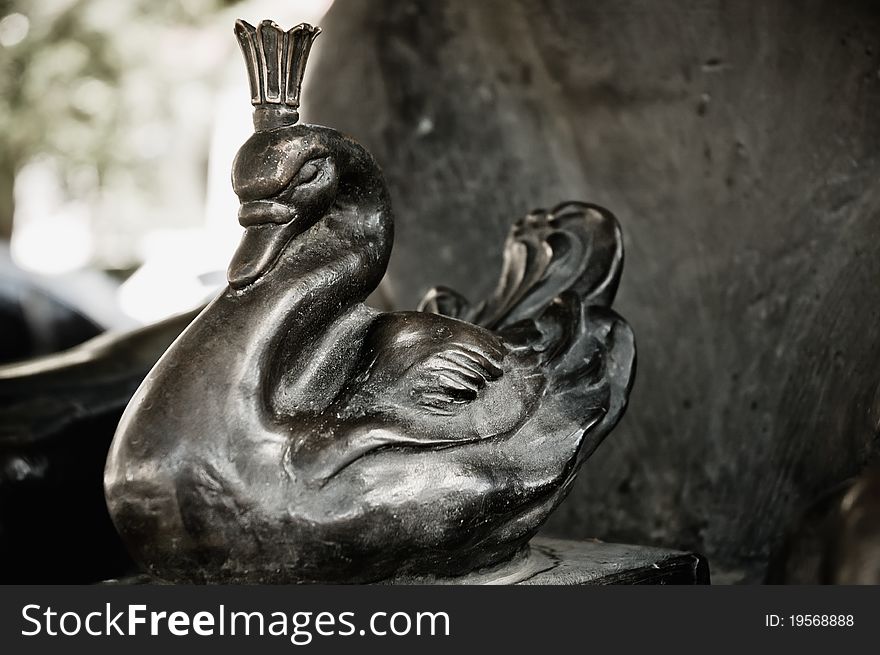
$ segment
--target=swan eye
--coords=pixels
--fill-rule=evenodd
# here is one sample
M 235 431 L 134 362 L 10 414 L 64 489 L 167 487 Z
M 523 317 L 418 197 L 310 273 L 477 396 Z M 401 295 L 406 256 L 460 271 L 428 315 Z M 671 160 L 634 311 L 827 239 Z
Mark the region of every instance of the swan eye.
M 301 170 L 298 177 L 299 179 L 299 183 L 306 183 L 311 181 L 317 176 L 318 170 L 317 166 L 311 163 L 307 163 Z
M 323 172 L 327 169 L 328 157 L 324 156 L 320 156 L 306 161 L 299 170 L 283 189 L 274 196 L 274 199 L 283 202 L 288 202 L 294 200 L 297 196 L 300 190 L 320 178 Z
M 306 184 L 315 180 L 323 167 L 327 157 L 320 157 L 307 161 L 301 168 L 297 176 L 296 183 L 298 185 Z

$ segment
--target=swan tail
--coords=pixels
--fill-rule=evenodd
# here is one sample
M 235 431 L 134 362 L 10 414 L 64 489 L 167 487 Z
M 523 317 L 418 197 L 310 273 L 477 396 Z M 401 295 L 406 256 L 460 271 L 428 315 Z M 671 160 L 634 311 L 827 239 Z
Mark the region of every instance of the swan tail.
M 419 306 L 420 310 L 438 313 L 468 321 L 498 331 L 525 319 L 536 319 L 558 298 L 568 291 L 580 299 L 580 304 L 610 306 L 616 292 L 623 264 L 623 246 L 620 228 L 614 216 L 602 207 L 584 202 L 566 202 L 549 211 L 535 210 L 514 224 L 506 240 L 501 275 L 495 290 L 488 299 L 472 307 L 464 296 L 444 287 L 437 287 L 429 291 Z
M 621 228 L 613 214 L 600 206 L 581 202 L 566 202 L 548 211 L 536 210 L 514 224 L 505 244 L 502 272 L 495 291 L 482 303 L 472 306 L 464 296 L 446 287 L 436 287 L 426 295 L 419 308 L 481 325 L 498 333 L 512 350 L 528 349 L 538 353 L 548 380 L 548 392 L 558 397 L 569 396 L 564 405 L 579 413 L 575 420 L 590 434 L 579 453 L 580 458 L 587 457 L 623 414 L 635 371 L 635 345 L 631 329 L 610 307 L 616 293 L 624 260 Z

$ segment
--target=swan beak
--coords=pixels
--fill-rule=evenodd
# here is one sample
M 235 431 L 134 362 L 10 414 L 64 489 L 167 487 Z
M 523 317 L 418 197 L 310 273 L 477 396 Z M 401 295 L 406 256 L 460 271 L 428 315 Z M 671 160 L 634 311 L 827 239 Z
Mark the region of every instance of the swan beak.
M 227 275 L 230 286 L 237 290 L 243 289 L 254 282 L 271 269 L 280 256 L 288 242 L 296 235 L 297 229 L 291 224 L 265 223 L 246 227 L 241 242 L 232 259 L 228 269 Z

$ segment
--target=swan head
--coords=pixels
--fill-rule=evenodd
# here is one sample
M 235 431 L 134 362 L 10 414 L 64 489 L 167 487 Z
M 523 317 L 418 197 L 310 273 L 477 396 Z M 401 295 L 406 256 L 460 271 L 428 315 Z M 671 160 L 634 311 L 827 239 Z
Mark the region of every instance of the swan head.
M 241 202 L 238 217 L 245 232 L 228 270 L 228 281 L 233 288 L 241 289 L 253 283 L 270 269 L 290 241 L 316 223 L 329 209 L 336 199 L 339 183 L 338 155 L 331 129 L 308 125 L 291 125 L 272 130 L 255 132 L 240 149 L 233 164 L 232 180 L 233 188 Z

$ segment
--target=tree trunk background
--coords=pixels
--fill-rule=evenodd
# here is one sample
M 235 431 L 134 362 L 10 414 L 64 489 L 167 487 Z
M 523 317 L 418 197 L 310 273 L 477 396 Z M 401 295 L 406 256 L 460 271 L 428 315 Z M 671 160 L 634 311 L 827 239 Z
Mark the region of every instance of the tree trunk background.
M 477 300 L 489 291 L 498 275 L 502 243 L 510 223 L 531 208 L 569 199 L 596 201 L 617 214 L 625 232 L 627 260 L 616 307 L 636 330 L 640 367 L 627 416 L 584 467 L 570 495 L 545 528 L 547 533 L 695 549 L 707 555 L 716 580 L 760 581 L 770 552 L 807 504 L 823 490 L 858 471 L 877 452 L 880 417 L 880 12 L 876 3 L 834 0 L 755 2 L 618 0 L 470 1 L 337 0 L 326 18 L 307 79 L 305 119 L 345 130 L 367 146 L 383 167 L 393 196 L 398 230 L 388 281 L 398 307 L 412 307 L 428 286 L 446 284 Z
M 0 241 L 4 241 L 8 242 L 11 239 L 15 206 L 14 188 L 17 171 L 17 160 L 12 156 L 5 152 L 0 158 Z

